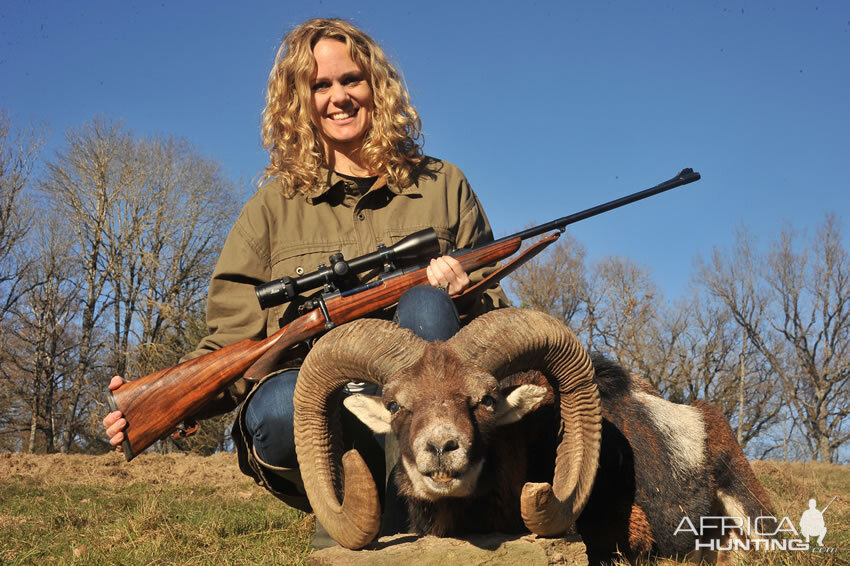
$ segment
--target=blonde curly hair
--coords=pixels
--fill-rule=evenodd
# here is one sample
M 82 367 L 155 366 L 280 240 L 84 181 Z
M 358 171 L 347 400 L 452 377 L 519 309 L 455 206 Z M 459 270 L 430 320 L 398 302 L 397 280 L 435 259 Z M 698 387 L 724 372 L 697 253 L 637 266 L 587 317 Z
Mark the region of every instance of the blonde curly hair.
M 270 163 L 265 169 L 260 182 L 274 178 L 278 180 L 286 197 L 291 199 L 298 194 L 314 196 L 326 190 L 328 179 L 321 176 L 320 168 L 328 163 L 318 132 L 311 118 L 311 95 L 310 80 L 316 66 L 312 51 L 319 39 L 328 38 L 338 40 L 347 46 L 353 61 L 361 68 L 372 91 L 374 108 L 371 125 L 364 138 L 360 155 L 364 166 L 374 173 L 387 176 L 389 181 L 401 187 L 409 187 L 414 181 L 416 169 L 423 159 L 420 141 L 422 137 L 420 117 L 412 106 L 399 74 L 373 39 L 345 20 L 317 18 L 298 25 L 284 38 L 269 77 L 266 104 L 262 117 L 262 144 L 270 152 Z

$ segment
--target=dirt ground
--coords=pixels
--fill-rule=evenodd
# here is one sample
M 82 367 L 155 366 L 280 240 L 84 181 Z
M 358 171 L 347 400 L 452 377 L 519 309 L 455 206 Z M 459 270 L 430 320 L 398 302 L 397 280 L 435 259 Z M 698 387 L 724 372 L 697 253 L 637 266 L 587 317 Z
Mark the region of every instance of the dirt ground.
M 170 484 L 176 485 L 247 489 L 253 486 L 253 481 L 239 472 L 236 454 L 222 453 L 207 457 L 181 454 L 142 454 L 128 463 L 122 454 L 112 453 L 100 456 L 64 454 L 36 455 L 0 452 L 0 477 L 9 478 L 32 479 L 46 485 L 75 483 L 84 485 L 117 486 L 133 483 Z

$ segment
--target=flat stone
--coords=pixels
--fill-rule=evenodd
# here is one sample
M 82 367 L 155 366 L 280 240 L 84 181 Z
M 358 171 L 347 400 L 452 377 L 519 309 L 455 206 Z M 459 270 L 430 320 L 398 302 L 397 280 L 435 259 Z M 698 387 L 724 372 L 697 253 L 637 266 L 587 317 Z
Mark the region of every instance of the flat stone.
M 421 537 L 409 533 L 380 538 L 362 550 L 350 550 L 337 546 L 316 551 L 309 556 L 307 566 L 396 566 L 400 565 L 417 566 L 493 566 L 500 565 L 547 566 L 587 566 L 585 547 L 578 535 L 572 535 L 562 538 L 540 538 L 534 535 L 509 535 L 497 534 L 475 535 L 460 539 L 429 536 Z

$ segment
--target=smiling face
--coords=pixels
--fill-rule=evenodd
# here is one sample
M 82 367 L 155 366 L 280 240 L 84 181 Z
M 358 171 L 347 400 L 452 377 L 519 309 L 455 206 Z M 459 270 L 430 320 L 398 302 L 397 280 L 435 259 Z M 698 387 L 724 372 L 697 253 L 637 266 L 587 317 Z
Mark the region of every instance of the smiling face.
M 328 157 L 333 153 L 349 155 L 360 148 L 363 138 L 371 124 L 373 104 L 372 91 L 363 72 L 351 57 L 346 44 L 333 39 L 325 38 L 318 41 L 313 49 L 316 68 L 310 81 L 312 109 L 312 119 L 318 130 Z

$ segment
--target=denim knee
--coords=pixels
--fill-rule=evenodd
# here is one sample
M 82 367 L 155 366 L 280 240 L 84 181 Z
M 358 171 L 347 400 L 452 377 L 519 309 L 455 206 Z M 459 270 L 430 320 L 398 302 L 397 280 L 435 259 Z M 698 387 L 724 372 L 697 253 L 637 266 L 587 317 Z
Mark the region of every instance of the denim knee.
M 394 319 L 397 324 L 412 331 L 422 338 L 428 341 L 447 340 L 459 330 L 461 326 L 458 313 L 451 298 L 445 291 L 426 285 L 421 285 L 410 289 L 401 296 Z
M 289 468 L 297 468 L 297 462 L 294 439 L 294 406 L 293 401 L 295 386 L 298 374 L 298 370 L 288 370 L 264 380 L 245 407 L 245 426 L 252 439 L 257 455 L 264 462 L 273 466 Z

